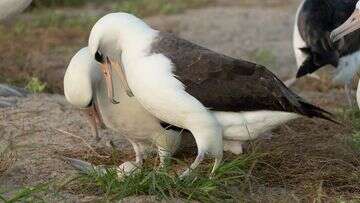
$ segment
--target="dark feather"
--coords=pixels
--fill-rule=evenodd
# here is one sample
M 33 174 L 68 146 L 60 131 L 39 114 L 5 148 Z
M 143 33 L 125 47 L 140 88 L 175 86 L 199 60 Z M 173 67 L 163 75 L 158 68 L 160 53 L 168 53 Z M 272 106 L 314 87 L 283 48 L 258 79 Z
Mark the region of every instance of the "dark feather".
M 160 33 L 159 37 L 152 45 L 152 53 L 159 53 L 163 54 L 171 60 L 175 67 L 174 73 L 177 77 L 185 86 L 187 92 L 199 100 L 205 106 L 212 110 L 237 112 L 244 111 L 267 110 L 292 112 L 304 115 L 310 117 L 318 117 L 330 120 L 329 113 L 308 103 L 289 89 L 271 72 L 264 67 L 247 61 L 232 58 L 215 52 L 197 45 L 168 33 Z

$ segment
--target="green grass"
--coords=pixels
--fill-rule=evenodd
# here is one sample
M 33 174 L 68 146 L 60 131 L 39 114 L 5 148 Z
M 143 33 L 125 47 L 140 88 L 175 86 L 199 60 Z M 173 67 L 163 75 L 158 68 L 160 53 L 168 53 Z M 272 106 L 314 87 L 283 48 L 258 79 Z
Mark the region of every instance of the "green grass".
M 249 56 L 252 61 L 256 61 L 256 63 L 263 65 L 272 69 L 276 69 L 278 65 L 276 56 L 269 50 L 265 49 L 258 49 L 254 51 L 252 51 L 249 55 Z
M 348 120 L 351 122 L 351 126 L 353 131 L 351 138 L 349 141 L 352 146 L 356 149 L 360 150 L 360 111 L 356 106 L 355 108 L 347 109 L 343 109 L 341 113 L 341 117 L 346 120 Z
M 41 198 L 41 194 L 39 193 L 45 192 L 47 191 L 49 187 L 49 183 L 45 183 L 43 184 L 39 184 L 33 187 L 25 187 L 18 190 L 14 192 L 11 192 L 14 194 L 10 197 L 6 197 L 5 195 L 1 195 L 0 193 L 0 201 L 2 201 L 5 203 L 25 202 L 46 202 Z
M 154 169 L 149 166 L 145 166 L 141 171 L 121 179 L 117 177 L 116 169 L 107 169 L 107 173 L 103 174 L 96 171 L 86 174 L 81 175 L 76 181 L 78 181 L 85 185 L 86 190 L 89 190 L 89 187 L 95 189 L 96 192 L 99 188 L 105 201 L 113 201 L 122 199 L 126 197 L 144 195 L 154 196 L 158 199 L 164 200 L 178 198 L 189 200 L 195 200 L 203 202 L 218 202 L 226 199 L 239 201 L 243 198 L 241 195 L 243 190 L 247 189 L 248 177 L 251 172 L 251 168 L 256 162 L 260 155 L 254 154 L 243 155 L 231 161 L 227 161 L 219 167 L 214 176 L 209 179 L 209 166 L 205 169 L 193 171 L 191 175 L 181 180 L 174 171 L 167 171 L 164 169 Z
M 35 7 L 60 7 L 58 6 L 65 7 L 83 6 L 86 5 L 88 3 L 100 3 L 105 1 L 107 0 L 33 0 L 32 5 Z
M 162 14 L 171 14 L 183 12 L 186 8 L 195 8 L 207 4 L 211 2 L 211 0 L 150 0 L 152 1 L 146 0 L 123 0 L 116 6 L 116 10 L 130 13 L 134 14 L 140 17 Z
M 26 89 L 32 93 L 40 93 L 44 91 L 47 85 L 46 83 L 41 82 L 38 78 L 34 77 L 32 77 L 29 81 L 26 86 Z

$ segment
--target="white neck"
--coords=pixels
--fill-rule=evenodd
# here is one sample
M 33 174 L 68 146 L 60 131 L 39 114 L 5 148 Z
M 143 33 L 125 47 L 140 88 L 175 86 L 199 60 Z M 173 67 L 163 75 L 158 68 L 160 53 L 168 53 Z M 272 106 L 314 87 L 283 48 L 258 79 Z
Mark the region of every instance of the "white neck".
M 138 18 L 132 15 L 125 13 L 113 13 L 105 16 L 98 21 L 93 28 L 90 35 L 89 42 L 89 46 L 92 54 L 99 50 L 103 54 L 115 60 L 120 60 L 119 53 L 125 53 L 129 56 L 140 56 L 149 53 L 152 41 L 158 35 L 158 31 L 153 29 L 144 22 Z

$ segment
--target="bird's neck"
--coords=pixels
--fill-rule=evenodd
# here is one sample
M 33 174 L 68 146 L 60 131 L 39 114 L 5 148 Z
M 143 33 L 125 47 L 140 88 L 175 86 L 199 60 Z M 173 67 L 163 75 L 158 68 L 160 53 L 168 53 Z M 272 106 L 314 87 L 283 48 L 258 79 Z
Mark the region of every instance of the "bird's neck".
M 128 29 L 124 32 L 122 32 L 120 38 L 121 42 L 119 44 L 123 53 L 132 58 L 135 57 L 140 57 L 148 55 L 148 54 L 151 50 L 151 46 L 153 41 L 157 37 L 159 32 L 150 28 L 144 30 L 140 30 L 134 29 L 135 30 Z

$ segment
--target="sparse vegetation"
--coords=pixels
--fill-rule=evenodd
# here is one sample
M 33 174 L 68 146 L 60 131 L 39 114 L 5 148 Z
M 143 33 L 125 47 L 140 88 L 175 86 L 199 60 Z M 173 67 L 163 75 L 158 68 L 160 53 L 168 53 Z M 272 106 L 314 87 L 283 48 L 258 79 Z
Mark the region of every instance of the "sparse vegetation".
M 209 178 L 209 170 L 201 170 L 193 171 L 192 175 L 181 179 L 175 175 L 175 171 L 167 171 L 163 169 L 154 169 L 153 166 L 145 166 L 141 171 L 121 179 L 118 178 L 116 170 L 112 169 L 108 169 L 106 174 L 100 173 L 95 170 L 89 174 L 81 175 L 76 181 L 93 188 L 89 191 L 98 190 L 94 188 L 99 188 L 105 200 L 110 201 L 118 200 L 130 196 L 144 195 L 155 196 L 159 199 L 168 199 L 179 198 L 189 200 L 197 200 L 203 202 L 217 202 L 225 200 L 239 200 L 244 199 L 242 195 L 247 186 L 251 174 L 251 170 L 259 156 L 258 154 L 243 155 L 231 161 L 227 161 L 220 167 L 212 178 Z M 207 165 L 208 169 L 212 166 Z
M 166 0 L 150 0 L 152 1 L 144 0 L 123 0 L 125 1 L 121 1 L 116 7 L 116 11 L 117 10 L 134 14 L 143 17 L 152 15 L 157 14 L 172 14 L 181 12 L 188 8 L 194 8 L 207 4 L 211 2 L 211 0 L 170 0 L 172 1 Z
M 26 84 L 26 89 L 33 93 L 40 93 L 44 91 L 47 85 L 46 84 L 46 83 L 41 82 L 38 78 L 34 77 L 32 77 L 29 81 L 27 85 Z
M 344 120 L 349 120 L 351 124 L 352 130 L 353 131 L 351 136 L 349 140 L 349 144 L 353 146 L 356 149 L 360 151 L 360 110 L 356 107 L 349 109 L 343 109 L 342 116 Z
M 105 1 L 103 0 L 34 0 L 32 3 L 34 7 L 48 7 L 65 6 L 67 7 L 72 6 L 82 6 L 87 4 L 88 3 L 97 3 Z
M 255 62 L 257 63 L 265 66 L 272 69 L 276 69 L 277 67 L 277 59 L 276 57 L 270 50 L 266 49 L 257 49 L 249 54 L 250 59 Z
M 35 186 L 31 187 L 26 187 L 18 189 L 18 190 L 10 193 L 14 194 L 9 197 L 5 197 L 7 196 L 1 194 L 1 190 L 0 193 L 0 200 L 4 201 L 6 203 L 25 202 L 45 202 L 42 197 L 38 194 L 40 193 L 48 190 L 49 184 L 50 183 L 47 183 L 43 184 L 39 184 Z

